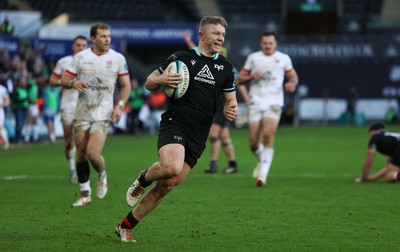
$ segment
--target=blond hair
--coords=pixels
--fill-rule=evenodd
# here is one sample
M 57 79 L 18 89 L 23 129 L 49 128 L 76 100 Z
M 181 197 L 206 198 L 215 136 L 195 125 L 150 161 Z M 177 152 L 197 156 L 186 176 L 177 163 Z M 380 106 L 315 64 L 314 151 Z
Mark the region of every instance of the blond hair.
M 228 25 L 226 20 L 223 17 L 219 16 L 206 16 L 200 21 L 199 30 L 202 30 L 204 26 L 206 26 L 210 24 L 219 25 L 223 26 L 226 30 Z

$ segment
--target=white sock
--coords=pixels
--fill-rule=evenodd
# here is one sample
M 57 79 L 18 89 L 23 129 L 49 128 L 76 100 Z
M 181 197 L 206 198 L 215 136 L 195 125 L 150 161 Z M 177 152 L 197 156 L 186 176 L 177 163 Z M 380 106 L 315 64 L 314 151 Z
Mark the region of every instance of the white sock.
M 275 149 L 269 148 L 265 148 L 261 153 L 260 162 L 261 166 L 260 171 L 258 178 L 265 182 L 267 181 L 267 177 L 269 173 L 273 158 L 274 150 Z
M 4 126 L 2 129 L 1 135 L 3 140 L 5 144 L 8 144 L 9 142 L 7 130 L 6 130 Z
M 83 183 L 79 183 L 80 190 L 81 192 L 85 191 L 89 191 L 89 196 L 91 193 L 90 180 L 87 180 L 89 181 Z
M 255 152 L 254 150 L 254 154 L 259 158 L 260 161 L 260 157 L 262 152 L 264 148 L 264 145 L 260 143 L 259 142 L 259 146 L 257 150 Z
M 103 171 L 98 173 L 98 177 L 99 179 L 104 177 L 106 175 L 106 171 L 104 169 Z
M 33 131 L 33 141 L 35 141 L 35 142 L 39 140 L 39 128 L 37 124 L 33 124 L 35 125 L 32 125 Z
M 396 181 L 397 179 L 398 172 L 394 172 L 392 176 L 392 181 Z
M 53 141 L 53 144 L 56 140 L 56 134 L 53 132 L 50 133 L 50 139 L 52 143 Z
M 76 170 L 75 161 L 76 147 L 74 146 L 73 148 L 68 151 L 67 152 L 67 159 L 69 170 L 72 172 Z
M 32 125 L 31 124 L 27 124 L 29 125 L 26 125 L 25 136 L 25 142 L 28 142 L 30 139 Z

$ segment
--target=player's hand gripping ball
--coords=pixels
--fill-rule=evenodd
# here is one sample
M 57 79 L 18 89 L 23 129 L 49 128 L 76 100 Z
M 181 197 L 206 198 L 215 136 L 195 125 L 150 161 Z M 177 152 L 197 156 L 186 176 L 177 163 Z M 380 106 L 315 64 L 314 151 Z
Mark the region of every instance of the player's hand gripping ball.
M 175 74 L 177 73 L 182 75 L 182 80 L 181 82 L 177 84 L 177 88 L 171 88 L 166 86 L 165 85 L 164 90 L 168 97 L 170 97 L 174 99 L 178 99 L 182 97 L 186 92 L 188 88 L 189 84 L 190 77 L 189 72 L 187 65 L 183 62 L 179 60 L 177 60 L 170 63 L 169 66 L 172 66 L 169 72 L 169 74 Z

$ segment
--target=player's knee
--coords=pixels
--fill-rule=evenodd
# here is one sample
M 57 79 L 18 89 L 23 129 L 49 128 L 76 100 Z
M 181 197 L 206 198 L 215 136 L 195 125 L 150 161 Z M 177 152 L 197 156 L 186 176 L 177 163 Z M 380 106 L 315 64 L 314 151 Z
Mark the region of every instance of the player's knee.
M 172 165 L 167 165 L 169 166 L 164 166 L 163 168 L 164 178 L 171 178 L 175 177 L 179 175 L 181 170 L 178 166 Z
M 91 163 L 96 162 L 101 158 L 101 155 L 98 153 L 89 151 L 86 155 L 87 155 L 87 157 L 90 161 Z
M 68 151 L 74 148 L 74 146 L 72 142 L 67 142 L 65 145 L 65 149 Z
M 391 182 L 395 182 L 396 180 L 395 175 L 398 175 L 393 173 L 394 172 L 390 172 L 386 174 L 384 178 L 385 181 L 390 183 Z
M 225 147 L 230 145 L 231 144 L 231 140 L 229 139 L 221 144 L 223 145 L 221 146 Z
M 214 143 L 218 141 L 219 140 L 218 137 L 212 136 L 209 137 L 211 143 Z

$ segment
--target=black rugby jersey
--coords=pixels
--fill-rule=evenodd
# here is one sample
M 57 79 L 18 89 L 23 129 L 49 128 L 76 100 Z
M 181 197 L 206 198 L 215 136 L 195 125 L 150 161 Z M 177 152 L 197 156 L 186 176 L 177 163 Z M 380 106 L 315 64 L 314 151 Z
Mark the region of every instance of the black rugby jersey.
M 393 156 L 396 148 L 399 145 L 400 141 L 400 134 L 398 133 L 385 132 L 381 132 L 376 134 L 369 140 L 368 147 L 370 149 L 374 149 L 383 154 L 389 156 Z
M 169 104 L 162 116 L 162 123 L 167 119 L 169 125 L 173 125 L 177 122 L 187 130 L 191 130 L 191 134 L 198 134 L 199 137 L 207 137 L 215 112 L 217 99 L 220 99 L 219 94 L 224 93 L 236 92 L 235 91 L 237 73 L 232 64 L 224 57 L 218 54 L 213 58 L 206 57 L 200 53 L 197 47 L 196 48 L 183 50 L 173 53 L 158 69 L 159 73 L 162 73 L 172 61 L 179 60 L 184 62 L 188 67 L 190 78 L 189 86 L 185 94 L 179 99 L 168 98 Z

